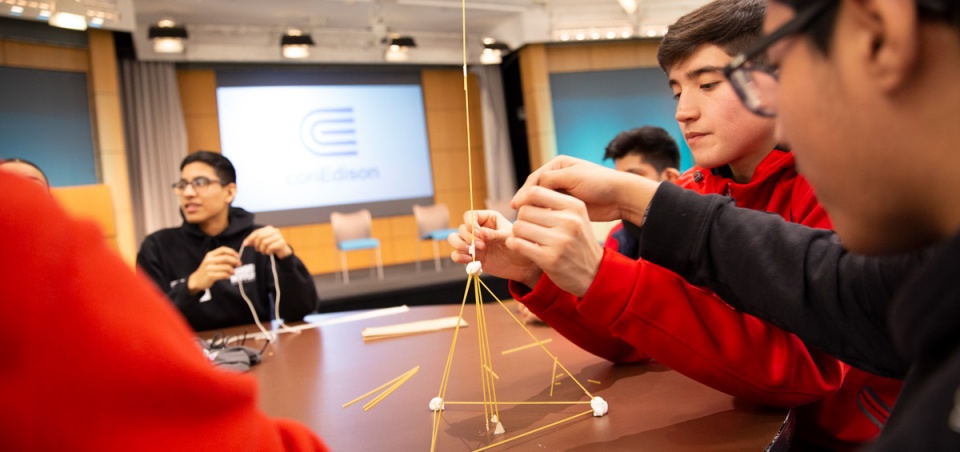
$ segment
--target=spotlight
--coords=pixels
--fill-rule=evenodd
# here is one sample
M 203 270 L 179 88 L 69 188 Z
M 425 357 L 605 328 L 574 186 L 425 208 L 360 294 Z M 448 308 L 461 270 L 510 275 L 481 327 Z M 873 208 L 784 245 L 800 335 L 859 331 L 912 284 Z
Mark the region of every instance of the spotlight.
M 511 51 L 510 50 L 509 46 L 501 42 L 498 42 L 491 38 L 486 38 L 483 40 L 484 44 L 484 48 L 480 58 L 481 64 L 500 64 L 502 61 L 502 53 Z
M 50 17 L 48 21 L 49 25 L 57 27 L 83 31 L 87 29 L 87 22 L 85 16 L 66 12 L 55 12 Z
M 392 62 L 398 62 L 407 61 L 409 57 L 407 52 L 409 48 L 417 46 L 413 38 L 409 36 L 395 36 L 388 38 L 384 38 L 383 42 L 389 45 L 385 55 L 385 60 Z
M 148 31 L 148 38 L 152 40 L 153 44 L 153 48 L 156 53 L 183 53 L 185 45 L 184 41 L 189 37 L 186 28 L 175 26 L 174 22 L 170 20 L 162 20 L 155 26 L 151 26 Z
M 281 39 L 281 43 L 282 53 L 285 58 L 296 59 L 301 59 L 309 56 L 309 47 L 314 46 L 314 42 L 309 34 L 304 34 L 299 30 L 289 30 Z

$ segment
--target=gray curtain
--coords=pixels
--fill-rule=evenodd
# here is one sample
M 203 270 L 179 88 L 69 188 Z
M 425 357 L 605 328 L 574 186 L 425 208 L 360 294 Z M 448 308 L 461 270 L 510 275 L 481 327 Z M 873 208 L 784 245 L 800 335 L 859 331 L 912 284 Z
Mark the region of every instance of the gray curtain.
M 131 198 L 137 244 L 150 233 L 163 228 L 177 226 L 181 223 L 178 201 L 169 186 L 179 178 L 179 164 L 187 152 L 187 137 L 174 64 L 161 62 L 142 62 L 123 60 L 120 69 L 129 169 L 131 181 Z
M 515 178 L 513 161 L 506 116 L 506 109 L 503 86 L 499 65 L 475 65 L 470 70 L 477 75 L 481 93 L 483 120 L 483 133 L 485 149 L 486 175 L 488 194 L 487 206 L 496 210 L 501 210 L 495 207 L 509 202 L 518 188 Z

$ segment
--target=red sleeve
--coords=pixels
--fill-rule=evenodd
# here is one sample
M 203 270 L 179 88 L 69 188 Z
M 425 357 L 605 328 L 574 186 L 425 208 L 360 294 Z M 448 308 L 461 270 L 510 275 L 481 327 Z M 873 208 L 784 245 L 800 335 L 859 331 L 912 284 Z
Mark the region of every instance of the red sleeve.
M 644 261 L 634 261 L 609 252 L 604 255 L 598 274 L 586 295 L 579 303 L 579 310 L 583 316 L 604 326 L 622 341 L 629 343 L 671 368 L 693 379 L 726 393 L 759 403 L 780 406 L 795 406 L 817 400 L 835 391 L 843 381 L 845 367 L 837 360 L 817 351 L 810 350 L 795 336 L 758 319 L 730 308 L 711 292 L 688 284 L 676 274 Z
M 101 233 L 94 225 L 69 219 L 41 189 L 11 176 L 0 174 L 0 201 L 5 218 L 0 224 L 0 235 L 6 239 L 0 273 L 6 307 L 16 318 L 0 330 L 0 340 L 6 347 L 0 373 L 0 397 L 4 402 L 4 449 L 66 450 L 76 448 L 103 450 L 328 450 L 319 438 L 302 425 L 286 420 L 269 419 L 257 406 L 257 385 L 253 376 L 214 369 L 203 356 L 187 324 L 148 280 L 136 276 L 103 242 Z
M 754 317 L 731 308 L 709 290 L 693 286 L 674 273 L 645 261 L 624 261 L 614 253 L 606 253 L 596 278 L 578 306 L 583 316 L 603 325 L 621 340 L 634 345 L 659 361 L 691 378 L 727 393 L 760 403 L 790 407 L 814 401 L 837 391 L 849 367 L 824 353 L 809 348 L 795 336 Z M 806 183 L 799 180 L 792 205 L 795 220 L 812 227 L 829 227 L 829 220 Z
M 580 313 L 577 308 L 579 301 L 577 297 L 559 288 L 545 273 L 532 290 L 521 284 L 511 281 L 509 286 L 512 296 L 527 307 L 542 320 L 578 346 L 602 358 L 619 363 L 634 363 L 649 360 L 648 356 L 630 344 L 618 338 L 609 331 L 608 327 Z M 619 224 L 609 232 L 605 245 L 605 253 L 618 249 L 619 245 L 612 233 L 623 226 Z

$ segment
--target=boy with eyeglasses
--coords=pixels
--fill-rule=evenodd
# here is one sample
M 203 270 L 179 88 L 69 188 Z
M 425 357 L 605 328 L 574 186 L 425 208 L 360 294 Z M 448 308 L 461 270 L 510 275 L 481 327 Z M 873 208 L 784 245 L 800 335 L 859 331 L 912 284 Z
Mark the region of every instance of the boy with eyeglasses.
M 517 223 L 511 226 L 479 216 L 480 225 L 499 230 L 480 229 L 477 247 L 486 272 L 512 279 L 513 296 L 553 327 L 588 351 L 616 362 L 636 362 L 651 358 L 711 387 L 757 403 L 796 408 L 798 437 L 805 445 L 847 450 L 875 438 L 899 390 L 900 382 L 855 369 L 807 345 L 793 335 L 755 317 L 733 310 L 714 292 L 688 284 L 678 275 L 644 260 L 634 261 L 602 250 L 582 234 L 589 219 L 582 201 L 559 193 L 543 193 L 537 198 L 523 198 L 520 193 L 515 201 L 521 208 Z M 775 213 L 784 219 L 817 228 L 830 228 L 830 223 L 806 180 L 796 173 L 792 154 L 777 147 L 773 120 L 756 115 L 744 108 L 721 70 L 760 36 L 765 1 L 717 0 L 683 17 L 667 31 L 657 55 L 678 101 L 676 116 L 698 166 L 686 173 L 680 185 L 699 193 L 725 195 L 742 207 Z M 454 260 L 470 261 L 466 246 L 472 231 L 462 226 L 460 237 L 450 240 L 456 250 Z
M 280 317 L 287 321 L 299 320 L 317 308 L 318 299 L 312 276 L 277 228 L 254 224 L 253 214 L 231 205 L 237 190 L 235 169 L 230 161 L 219 153 L 199 151 L 187 156 L 181 163 L 181 180 L 173 184 L 173 191 L 178 195 L 184 223 L 179 227 L 160 230 L 146 237 L 137 256 L 137 264 L 157 285 L 177 307 L 195 330 L 199 331 L 253 323 L 255 319 L 240 291 L 240 283 L 252 303 L 260 320 L 273 319 L 274 286 L 280 286 Z M 275 282 L 273 270 L 275 264 L 277 278 Z M 238 252 L 245 246 L 243 256 Z
M 603 167 L 567 158 L 553 160 L 531 176 L 514 201 L 521 203 L 549 189 L 567 191 L 585 202 L 592 216 L 600 220 L 619 218 L 643 224 L 642 255 L 723 293 L 730 304 L 783 326 L 825 351 L 877 373 L 905 378 L 904 388 L 884 429 L 869 450 L 960 450 L 960 279 L 960 206 L 957 201 L 960 132 L 955 123 L 960 114 L 960 89 L 955 82 L 960 64 L 960 4 L 950 0 L 821 0 L 817 1 L 779 0 L 770 2 L 765 25 L 768 36 L 727 68 L 748 106 L 777 117 L 784 138 L 797 145 L 797 157 L 835 219 L 837 235 L 804 228 L 735 207 L 717 197 L 698 197 L 643 181 L 621 178 Z M 780 82 L 773 90 L 763 91 L 749 85 L 749 55 L 767 52 Z M 790 282 L 806 290 L 775 299 L 759 295 L 766 290 L 781 294 Z M 665 239 L 693 241 L 695 245 L 666 250 L 653 245 Z M 730 276 L 733 270 L 758 275 L 752 282 Z M 751 258 L 731 256 L 728 247 L 751 251 Z M 771 282 L 770 258 L 779 262 Z M 897 289 L 893 299 L 884 295 L 891 288 Z M 913 250 L 913 255 L 890 255 Z

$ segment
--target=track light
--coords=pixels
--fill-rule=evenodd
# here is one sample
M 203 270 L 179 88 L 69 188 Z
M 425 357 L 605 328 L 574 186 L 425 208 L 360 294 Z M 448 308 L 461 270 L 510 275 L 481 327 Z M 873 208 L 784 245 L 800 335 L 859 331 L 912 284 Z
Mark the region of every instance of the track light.
M 502 53 L 511 51 L 510 50 L 509 46 L 501 42 L 498 42 L 491 38 L 486 38 L 483 40 L 484 48 L 480 58 L 481 64 L 500 64 L 502 61 Z
M 87 24 L 86 17 L 80 14 L 58 11 L 51 15 L 48 21 L 49 25 L 57 27 L 83 31 L 87 29 Z
M 282 53 L 285 58 L 296 59 L 301 59 L 309 56 L 309 47 L 314 46 L 314 42 L 309 34 L 304 34 L 299 30 L 289 30 L 281 39 L 281 43 Z
M 392 62 L 400 62 L 408 60 L 408 49 L 417 46 L 413 38 L 409 36 L 395 36 L 388 38 L 384 38 L 384 42 L 388 44 L 388 48 L 385 55 L 385 60 Z
M 184 41 L 189 37 L 186 28 L 175 26 L 174 22 L 170 20 L 162 20 L 155 26 L 151 26 L 148 31 L 148 38 L 152 40 L 154 52 L 159 53 L 183 53 L 185 45 Z

